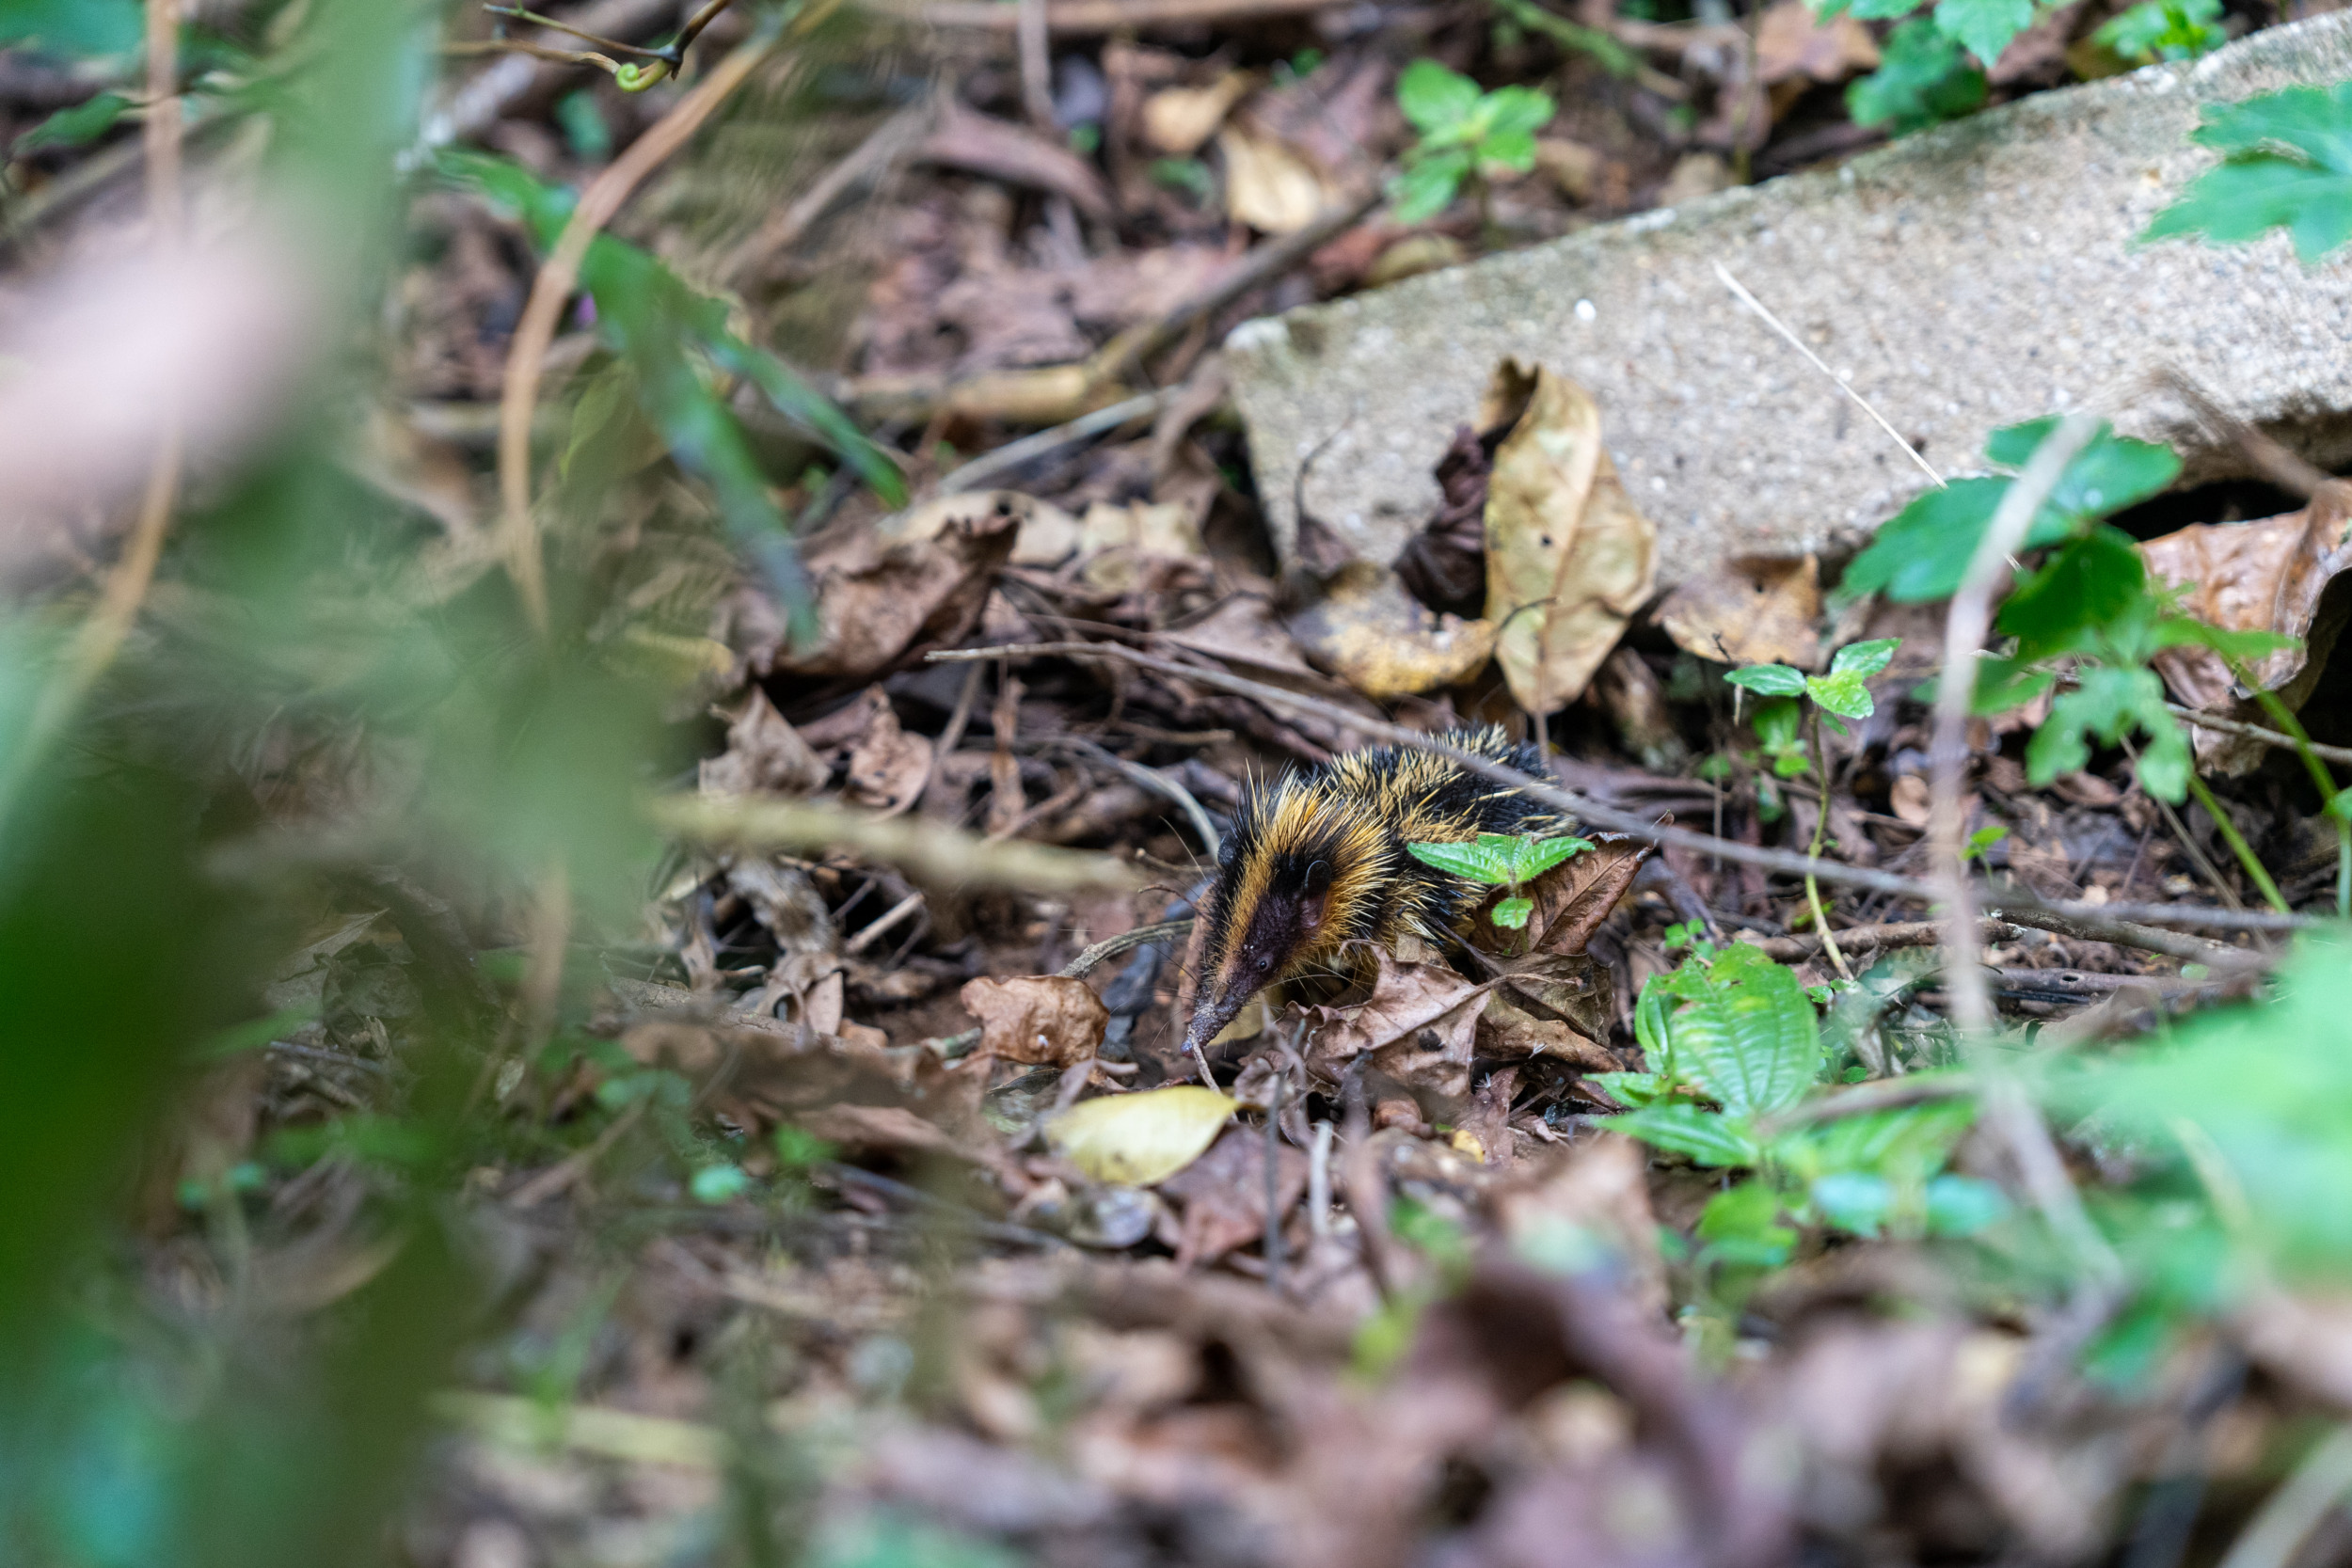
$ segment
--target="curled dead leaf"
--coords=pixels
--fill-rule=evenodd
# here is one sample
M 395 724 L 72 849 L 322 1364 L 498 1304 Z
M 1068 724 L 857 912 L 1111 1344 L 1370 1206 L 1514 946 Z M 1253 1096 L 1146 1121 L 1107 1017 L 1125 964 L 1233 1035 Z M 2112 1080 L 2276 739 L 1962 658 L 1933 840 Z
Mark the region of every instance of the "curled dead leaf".
M 1289 234 L 1304 229 L 1337 198 L 1314 166 L 1280 140 L 1230 125 L 1217 133 L 1216 144 L 1224 161 L 1226 208 L 1232 218 L 1268 234 Z
M 1158 151 L 1182 158 L 1196 153 L 1216 132 L 1233 104 L 1248 90 L 1252 79 L 1245 72 L 1230 71 L 1207 87 L 1168 87 L 1152 93 L 1142 105 L 1142 127 L 1145 139 Z
M 1820 645 L 1818 625 L 1822 610 L 1817 558 L 1809 554 L 1801 558 L 1740 556 L 1675 587 L 1659 606 L 1653 617 L 1678 646 L 1699 657 L 1734 665 L 1781 663 L 1810 671 L 1820 664 Z
M 982 1022 L 981 1051 L 1008 1061 L 1062 1068 L 1091 1059 L 1103 1039 L 1110 1016 L 1104 1005 L 1082 980 L 1056 975 L 999 979 L 977 978 L 965 984 L 960 994 L 964 1008 Z
M 1758 20 L 1756 43 L 1756 70 L 1758 81 L 1769 85 L 1803 76 L 1820 83 L 1838 82 L 1858 71 L 1877 69 L 1882 55 L 1867 26 L 1849 11 L 1821 22 L 1807 0 L 1779 0 L 1763 10 Z
M 830 771 L 824 761 L 777 711 L 764 692 L 755 686 L 729 723 L 726 750 L 720 757 L 707 758 L 700 764 L 699 787 L 704 794 L 735 795 L 764 791 L 791 796 L 812 794 L 826 784 Z
M 1629 500 L 1601 441 L 1598 405 L 1580 386 L 1541 367 L 1529 371 L 1510 361 L 1497 371 L 1480 427 L 1502 425 L 1513 404 L 1521 412 L 1496 453 L 1486 499 L 1488 619 L 1497 625 L 1496 655 L 1515 701 L 1529 712 L 1549 716 L 1577 698 L 1655 586 L 1656 528 Z
M 819 631 L 805 646 L 777 646 L 768 651 L 760 673 L 795 678 L 794 697 L 810 699 L 865 683 L 911 662 L 930 649 L 963 641 L 977 627 L 996 572 L 1008 560 L 1020 535 L 1019 518 L 993 512 L 946 518 L 931 539 L 894 541 L 865 526 L 840 529 L 808 546 L 803 561 L 811 582 Z
M 2251 662 L 2248 672 L 2260 688 L 2273 692 L 2291 709 L 2299 709 L 2315 686 L 2352 610 L 2352 592 L 2330 589 L 2352 564 L 2352 482 L 2335 481 L 2322 485 L 2305 509 L 2251 523 L 2193 525 L 2138 546 L 2150 574 L 2184 590 L 2184 611 L 2226 630 L 2272 632 L 2299 641 Z M 2257 723 L 2265 721 L 2251 689 L 2239 688 L 2220 656 L 2201 646 L 2165 648 L 2152 660 L 2178 699 L 2186 705 Z M 2192 733 L 2201 766 L 2234 775 L 2257 766 L 2265 749 L 2258 741 L 2197 729 Z
M 1442 966 L 1401 961 L 1375 948 L 1377 973 L 1371 997 L 1359 1007 L 1340 1011 L 1310 1037 L 1306 1056 L 1310 1069 L 1335 1081 L 1352 1059 L 1368 1054 L 1374 1067 L 1402 1085 L 1444 1101 L 1459 1101 L 1468 1092 L 1475 1023 L 1493 983 L 1475 983 Z
M 871 806 L 888 813 L 902 811 L 923 791 L 930 773 L 933 747 L 929 737 L 903 730 L 886 699 L 876 705 L 872 722 L 850 749 L 846 797 L 851 803 Z
M 1175 1175 L 1207 1149 L 1239 1103 L 1211 1089 L 1193 1085 L 1177 1086 L 1085 1101 L 1048 1118 L 1043 1129 L 1049 1147 L 1092 1180 L 1134 1186 L 1150 1186 Z
M 1226 1130 L 1207 1153 L 1164 1183 L 1161 1193 L 1184 1205 L 1177 1241 L 1178 1268 L 1212 1261 L 1263 1236 L 1267 1209 L 1267 1148 L 1263 1135 L 1236 1127 Z M 1305 1194 L 1309 1174 L 1306 1155 L 1286 1144 L 1278 1144 L 1273 1155 L 1276 1213 L 1285 1214 Z
M 1492 623 L 1433 611 L 1407 592 L 1395 570 L 1358 560 L 1332 576 L 1284 624 L 1311 660 L 1368 697 L 1386 701 L 1455 684 L 1476 673 L 1491 657 L 1496 637 Z

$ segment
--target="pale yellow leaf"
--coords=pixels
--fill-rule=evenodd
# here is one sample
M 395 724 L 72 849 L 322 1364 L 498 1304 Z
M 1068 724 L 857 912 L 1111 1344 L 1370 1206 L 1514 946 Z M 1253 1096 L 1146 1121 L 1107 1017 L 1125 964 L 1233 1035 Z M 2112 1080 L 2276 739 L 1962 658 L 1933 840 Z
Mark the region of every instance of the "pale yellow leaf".
M 1319 174 L 1308 161 L 1283 142 L 1230 126 L 1217 134 L 1216 143 L 1224 160 L 1227 211 L 1232 218 L 1269 234 L 1288 234 L 1304 229 L 1336 199 Z
M 1239 1103 L 1220 1093 L 1196 1085 L 1180 1085 L 1133 1094 L 1109 1096 L 1083 1101 L 1051 1117 L 1044 1128 L 1049 1146 L 1093 1180 L 1123 1185 L 1145 1186 L 1164 1180 L 1188 1165 L 1208 1148 Z
M 1521 409 L 1494 460 L 1486 512 L 1488 589 L 1486 618 L 1499 626 L 1495 654 L 1516 703 L 1528 712 L 1549 716 L 1580 696 L 1655 584 L 1656 529 L 1629 498 L 1602 442 L 1599 408 L 1583 388 L 1539 366 L 1531 372 L 1508 361 L 1498 372 L 1487 402 L 1491 410 Z M 1507 414 L 1499 411 L 1484 424 L 1502 423 Z

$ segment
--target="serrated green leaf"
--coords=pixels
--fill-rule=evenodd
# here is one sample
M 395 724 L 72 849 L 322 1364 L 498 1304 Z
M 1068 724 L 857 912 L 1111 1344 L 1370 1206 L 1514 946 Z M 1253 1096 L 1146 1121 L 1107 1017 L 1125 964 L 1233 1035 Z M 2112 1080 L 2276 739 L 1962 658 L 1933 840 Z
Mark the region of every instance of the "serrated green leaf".
M 2169 446 L 2120 436 L 2103 423 L 2093 437 L 2069 464 L 2044 504 L 2044 511 L 2079 526 L 2159 494 L 2178 478 L 2182 464 Z M 1997 429 L 1988 438 L 1985 454 L 1995 465 L 2021 470 L 2061 420 L 2055 415 Z
M 1404 847 L 1415 859 L 1438 870 L 1472 880 L 1500 885 L 1511 880 L 1509 864 L 1500 852 L 1485 844 L 1474 842 L 1439 842 L 1436 843 L 1408 843 Z
M 1530 881 L 1578 854 L 1595 847 L 1590 840 L 1573 836 L 1543 838 L 1499 835 L 1482 835 L 1480 844 L 1503 855 L 1507 880 L 1522 883 Z
M 1979 1232 L 2002 1219 L 2010 1211 L 2009 1201 L 2001 1190 L 1988 1181 L 1963 1176 L 1942 1175 L 1929 1182 L 1926 1193 L 1926 1209 L 1929 1230 L 1934 1235 L 1960 1239 Z
M 1724 678 L 1729 684 L 1767 695 L 1794 696 L 1804 693 L 1805 677 L 1802 672 L 1787 665 L 1766 664 L 1737 669 L 1727 673 Z
M 1473 159 L 1469 151 L 1457 149 L 1423 158 L 1414 163 L 1389 187 L 1393 217 L 1399 224 L 1413 225 L 1432 218 L 1451 204 L 1472 166 Z
M 1513 134 L 1530 137 L 1549 124 L 1557 112 L 1553 98 L 1540 90 L 1516 86 L 1501 87 L 1486 96 L 1483 103 L 1490 147 L 1494 138 Z M 1490 153 L 1491 161 L 1502 161 Z
M 1492 923 L 1498 927 L 1516 930 L 1524 928 L 1534 908 L 1534 899 L 1526 897 L 1511 897 L 1498 901 L 1490 912 Z
M 1494 131 L 1477 143 L 1476 155 L 1481 166 L 1523 173 L 1534 167 L 1536 155 L 1535 138 L 1533 133 L 1521 130 Z
M 1398 78 L 1396 92 L 1398 106 L 1409 122 L 1425 135 L 1447 130 L 1469 119 L 1476 109 L 1483 94 L 1474 81 L 1431 59 L 1420 58 L 1407 65 Z
M 1732 943 L 1708 966 L 1684 965 L 1695 983 L 1676 988 L 1684 996 L 1696 996 L 1670 1013 L 1666 1022 L 1677 1072 L 1713 1097 L 1730 1115 L 1783 1110 L 1802 1098 L 1820 1071 L 1821 1057 L 1817 1016 L 1793 971 L 1775 962 L 1752 946 Z
M 2001 608 L 1995 629 L 2021 639 L 2015 657 L 2024 663 L 2084 648 L 2098 630 L 2122 614 L 2146 593 L 2146 569 L 2129 535 L 2104 526 L 2068 543 L 2043 565 L 2026 577 Z
M 1947 37 L 1961 42 L 1987 68 L 1994 64 L 2012 39 L 2033 22 L 2034 0 L 1940 0 L 1933 16 L 1937 28 Z
M 2286 229 L 2299 260 L 2312 266 L 2352 238 L 2352 81 L 2328 87 L 2298 87 L 2255 97 L 2231 106 L 2208 106 L 2192 140 L 2225 153 L 2225 162 L 2195 180 L 2181 199 L 2158 214 L 2138 237 L 2143 241 L 2199 233 L 2214 244 L 2248 243 L 2276 229 Z
M 1093 1180 L 1122 1185 L 1149 1186 L 1175 1175 L 1207 1149 L 1240 1103 L 1223 1095 L 1199 1085 L 1181 1085 L 1124 1095 L 1110 1095 L 1078 1103 L 1047 1118 L 1043 1129 L 1049 1147 Z
M 2077 672 L 2077 686 L 2054 699 L 2048 720 L 2033 734 L 2026 752 L 2028 780 L 2038 787 L 2090 762 L 2089 736 L 2112 746 L 2137 730 L 2146 737 L 2137 768 L 2141 784 L 2156 798 L 2176 802 L 2185 796 L 2191 759 L 2187 739 L 2166 707 L 2162 680 L 2152 671 L 2142 668 L 2086 665 Z
M 1839 650 L 1832 660 L 1831 673 L 1851 673 L 1866 679 L 1880 673 L 1888 666 L 1900 644 L 1900 638 L 1888 638 L 1852 643 Z
M 1662 1099 L 1669 1091 L 1669 1086 L 1654 1072 L 1620 1072 L 1591 1073 L 1589 1079 L 1620 1103 L 1630 1108 L 1639 1108 Z
M 1755 1167 L 1763 1156 L 1744 1120 L 1677 1102 L 1655 1104 L 1619 1115 L 1599 1118 L 1599 1125 L 1630 1135 L 1656 1148 L 1685 1155 L 1698 1164 L 1712 1167 Z
M 1862 676 L 1851 671 L 1834 672 L 1828 675 L 1807 677 L 1804 683 L 1805 690 L 1822 709 L 1844 718 L 1858 720 L 1869 717 L 1874 711 L 1874 703 Z
M 2122 59 L 2140 64 L 2198 58 L 2227 42 L 2228 34 L 2216 24 L 2223 14 L 2220 0 L 2141 0 L 2101 25 L 2092 35 L 2093 41 Z
M 1858 126 L 1886 125 L 1891 135 L 1899 135 L 1962 117 L 1981 106 L 1990 89 L 1983 71 L 1972 63 L 1962 46 L 1941 31 L 1931 18 L 1920 17 L 1899 25 L 1887 38 L 1879 70 L 1848 85 L 1846 99 L 1850 116 Z M 1854 8 L 1857 16 L 1907 14 L 1912 8 L 1905 3 L 1900 10 L 1866 8 L 1867 2 Z
M 1749 1180 L 1717 1194 L 1706 1204 L 1694 1232 L 1719 1261 L 1750 1267 L 1775 1268 L 1787 1262 L 1799 1237 L 1795 1229 L 1778 1223 L 1782 1206 L 1778 1194 L 1765 1182 Z

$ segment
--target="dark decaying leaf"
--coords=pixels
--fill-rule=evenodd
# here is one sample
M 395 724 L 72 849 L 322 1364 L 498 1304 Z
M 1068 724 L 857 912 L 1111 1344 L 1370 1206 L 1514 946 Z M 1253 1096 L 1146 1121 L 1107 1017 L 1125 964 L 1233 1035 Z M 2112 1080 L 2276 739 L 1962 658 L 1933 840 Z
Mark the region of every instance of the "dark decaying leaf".
M 1227 1130 L 1203 1156 L 1160 1185 L 1159 1193 L 1181 1205 L 1177 1256 L 1179 1268 L 1214 1261 L 1232 1250 L 1262 1239 L 1265 1226 L 1268 1145 L 1262 1130 L 1235 1126 Z M 1306 1193 L 1309 1161 L 1304 1153 L 1278 1140 L 1274 1152 L 1277 1212 L 1286 1215 Z
M 1327 1081 L 1336 1081 L 1358 1056 L 1369 1056 L 1373 1066 L 1404 1086 L 1445 1100 L 1457 1100 L 1467 1092 L 1476 1020 L 1492 983 L 1477 984 L 1442 966 L 1397 961 L 1384 950 L 1375 949 L 1377 972 L 1371 998 L 1359 1007 L 1330 1018 L 1309 1036 L 1306 1058 L 1311 1069 Z
M 1469 617 L 1479 616 L 1486 599 L 1486 537 L 1484 518 L 1491 463 L 1487 448 L 1467 424 L 1457 428 L 1452 443 L 1434 471 L 1442 499 L 1427 524 L 1405 545 L 1393 564 L 1398 578 L 1415 598 L 1433 610 Z
M 803 556 L 816 607 L 817 635 L 803 646 L 773 645 L 755 651 L 755 671 L 787 705 L 860 685 L 915 661 L 927 651 L 962 641 L 977 627 L 995 572 L 1006 562 L 1020 534 L 1019 520 L 1009 515 L 990 512 L 948 520 L 931 540 L 890 544 L 864 526 L 844 528 L 810 543 Z

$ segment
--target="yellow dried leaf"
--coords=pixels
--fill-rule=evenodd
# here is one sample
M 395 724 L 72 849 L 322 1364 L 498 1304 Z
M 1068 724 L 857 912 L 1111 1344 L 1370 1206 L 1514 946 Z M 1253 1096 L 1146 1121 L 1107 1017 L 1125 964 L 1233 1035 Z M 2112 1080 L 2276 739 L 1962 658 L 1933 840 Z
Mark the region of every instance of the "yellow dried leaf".
M 1290 147 L 1277 139 L 1229 127 L 1217 133 L 1217 145 L 1224 161 L 1227 212 L 1232 218 L 1268 234 L 1288 234 L 1307 227 L 1335 198 L 1315 168 Z
M 1216 132 L 1234 103 L 1248 90 L 1252 82 L 1247 72 L 1229 72 L 1208 87 L 1167 87 L 1152 94 L 1143 103 L 1142 127 L 1145 138 L 1158 151 L 1176 156 L 1190 156 Z
M 1011 490 L 961 492 L 921 502 L 883 525 L 883 531 L 892 540 L 919 541 L 935 537 L 950 521 L 984 515 L 1009 515 L 1017 519 L 1020 533 L 1009 559 L 1013 565 L 1057 566 L 1079 549 L 1081 534 L 1080 521 L 1057 506 Z
M 1466 1129 L 1457 1129 L 1451 1134 L 1451 1147 L 1457 1152 L 1475 1162 L 1483 1164 L 1486 1158 L 1486 1149 L 1482 1140 Z
M 1817 560 L 1809 554 L 1802 558 L 1747 557 L 1733 559 L 1676 587 L 1659 606 L 1654 618 L 1679 647 L 1701 657 L 1733 665 L 1778 663 L 1809 670 L 1819 667 L 1820 651 L 1818 625 L 1822 608 Z
M 1517 704 L 1529 712 L 1549 716 L 1580 696 L 1655 584 L 1656 528 L 1629 499 L 1601 438 L 1598 406 L 1583 388 L 1539 366 L 1531 372 L 1508 361 L 1498 371 L 1487 403 L 1496 415 L 1485 427 L 1502 422 L 1514 402 L 1524 408 L 1495 456 L 1486 513 L 1488 573 L 1487 619 L 1499 626 L 1495 655 Z
M 1343 568 L 1284 624 L 1311 660 L 1368 697 L 1384 702 L 1463 681 L 1487 663 L 1496 636 L 1492 623 L 1432 611 L 1408 594 L 1392 569 L 1359 560 Z
M 1049 1118 L 1044 1135 L 1055 1153 L 1075 1164 L 1090 1180 L 1142 1187 L 1162 1181 L 1185 1167 L 1208 1148 L 1240 1102 L 1206 1087 L 1180 1085 L 1127 1095 L 1107 1096 L 1081 1102 Z

